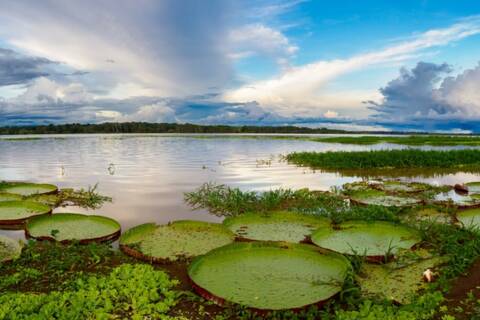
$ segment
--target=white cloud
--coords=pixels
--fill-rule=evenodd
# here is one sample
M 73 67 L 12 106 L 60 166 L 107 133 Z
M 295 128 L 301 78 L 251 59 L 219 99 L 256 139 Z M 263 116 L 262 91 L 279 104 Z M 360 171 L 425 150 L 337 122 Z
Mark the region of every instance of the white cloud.
M 178 121 L 175 117 L 175 110 L 169 106 L 164 102 L 158 102 L 158 103 L 147 105 L 141 106 L 135 113 L 127 115 L 123 115 L 115 119 L 115 121 L 126 122 L 168 122 L 170 123 Z
M 378 51 L 354 56 L 347 59 L 320 61 L 297 67 L 291 68 L 277 77 L 268 80 L 249 83 L 237 89 L 230 90 L 224 94 L 224 98 L 228 101 L 244 102 L 249 101 L 257 101 L 263 106 L 278 111 L 282 114 L 288 114 L 292 112 L 314 115 L 327 111 L 318 105 L 325 105 L 332 95 L 326 96 L 322 90 L 331 80 L 348 73 L 375 65 L 396 62 L 411 58 L 411 56 L 420 52 L 425 49 L 448 44 L 466 37 L 480 33 L 480 17 L 472 17 L 472 18 L 461 21 L 447 28 L 431 30 L 415 36 L 409 39 Z M 352 111 L 356 108 L 361 108 L 361 101 L 365 100 L 365 95 L 357 97 L 350 107 Z M 337 105 L 339 99 L 343 99 L 343 93 L 339 93 L 330 108 Z M 370 96 L 376 94 L 372 92 Z

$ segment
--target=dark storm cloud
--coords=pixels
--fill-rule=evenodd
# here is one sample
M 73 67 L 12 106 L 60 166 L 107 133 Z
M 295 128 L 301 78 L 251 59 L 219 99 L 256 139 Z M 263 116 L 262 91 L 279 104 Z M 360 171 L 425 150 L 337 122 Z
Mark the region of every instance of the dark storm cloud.
M 33 79 L 44 76 L 50 75 L 46 68 L 46 67 L 56 63 L 47 59 L 39 57 L 34 57 L 22 55 L 12 50 L 8 49 L 0 48 L 0 86 L 23 84 L 28 82 Z

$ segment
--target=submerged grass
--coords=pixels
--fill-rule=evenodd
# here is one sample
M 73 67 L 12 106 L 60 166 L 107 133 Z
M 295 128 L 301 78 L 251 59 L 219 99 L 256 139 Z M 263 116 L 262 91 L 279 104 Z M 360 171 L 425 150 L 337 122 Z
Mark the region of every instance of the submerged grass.
M 441 169 L 448 168 L 476 170 L 480 171 L 480 150 L 450 150 L 446 151 L 406 149 L 407 150 L 383 150 L 379 151 L 339 152 L 299 152 L 288 154 L 285 159 L 290 162 L 298 165 L 321 169 L 332 170 L 371 169 L 397 168 L 401 169 L 416 168 L 437 168 Z

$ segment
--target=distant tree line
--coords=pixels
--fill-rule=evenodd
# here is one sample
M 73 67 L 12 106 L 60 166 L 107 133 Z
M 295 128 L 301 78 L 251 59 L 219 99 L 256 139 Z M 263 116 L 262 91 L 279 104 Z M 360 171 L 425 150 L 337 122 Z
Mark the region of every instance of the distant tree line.
M 82 134 L 105 133 L 258 133 L 262 134 L 273 133 L 345 133 L 348 131 L 323 128 L 313 128 L 290 126 L 239 126 L 217 125 L 199 125 L 187 123 L 183 124 L 171 123 L 126 122 L 122 123 L 110 122 L 112 123 L 90 124 L 84 124 L 74 123 L 70 124 L 25 126 L 14 126 L 0 127 L 0 134 Z

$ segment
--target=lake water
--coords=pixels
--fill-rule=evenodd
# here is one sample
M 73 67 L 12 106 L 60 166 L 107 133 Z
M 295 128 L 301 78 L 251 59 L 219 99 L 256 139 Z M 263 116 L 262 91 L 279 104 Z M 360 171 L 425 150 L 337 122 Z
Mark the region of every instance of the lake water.
M 119 220 L 124 230 L 132 226 L 147 222 L 165 223 L 172 220 L 185 219 L 196 219 L 208 221 L 218 221 L 221 219 L 204 211 L 194 211 L 182 201 L 184 192 L 192 191 L 207 182 L 214 182 L 248 190 L 266 190 L 278 188 L 306 188 L 323 190 L 361 179 L 358 174 L 346 175 L 316 171 L 291 165 L 281 160 L 281 155 L 296 151 L 360 150 L 404 148 L 398 145 L 383 144 L 371 146 L 360 146 L 322 143 L 309 141 L 272 139 L 239 139 L 222 136 L 205 138 L 176 135 L 65 135 L 41 136 L 34 140 L 9 140 L 8 136 L 0 136 L 0 180 L 20 180 L 55 184 L 60 187 L 85 188 L 97 184 L 100 193 L 113 197 L 113 203 L 108 203 L 96 211 L 73 208 L 58 208 L 56 212 L 84 212 L 104 215 Z M 450 184 L 480 180 L 480 175 L 467 173 L 458 173 L 429 177 L 419 177 L 412 179 L 439 184 Z M 0 231 L 14 237 L 22 237 L 24 233 L 17 231 Z

